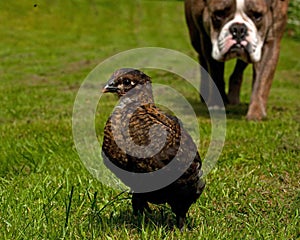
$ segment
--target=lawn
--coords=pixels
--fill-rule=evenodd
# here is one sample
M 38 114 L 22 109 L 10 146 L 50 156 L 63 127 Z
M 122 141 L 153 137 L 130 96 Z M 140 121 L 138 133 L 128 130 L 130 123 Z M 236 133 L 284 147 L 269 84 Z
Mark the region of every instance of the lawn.
M 137 47 L 162 47 L 176 50 L 196 59 L 196 55 L 190 44 L 181 1 L 101 0 L 29 1 L 19 0 L 15 1 L 0 1 L 0 30 L 1 34 L 0 49 L 0 96 L 1 102 L 0 129 L 0 239 L 233 239 L 300 239 L 300 101 L 299 97 L 300 59 L 300 41 L 287 37 L 283 38 L 281 55 L 268 103 L 268 120 L 261 122 L 247 122 L 244 117 L 250 96 L 251 82 L 251 68 L 247 72 L 241 93 L 242 105 L 227 110 L 227 133 L 224 148 L 216 166 L 206 177 L 207 187 L 198 201 L 190 209 L 187 221 L 187 227 L 183 233 L 172 227 L 173 216 L 168 205 L 156 206 L 152 205 L 153 213 L 133 218 L 129 194 L 102 184 L 89 172 L 77 154 L 72 133 L 72 112 L 75 99 L 81 84 L 86 77 L 99 63 L 120 52 Z M 195 93 L 179 81 L 175 81 L 176 76 L 159 71 L 152 71 L 153 82 L 162 82 L 182 91 L 195 108 L 200 126 L 201 142 L 199 150 L 203 158 L 210 139 L 210 122 L 207 116 L 202 114 L 204 109 Z M 116 100 L 113 96 L 106 96 L 104 106 L 105 114 L 97 114 L 96 122 L 100 148 L 103 135 L 103 125 Z M 229 70 L 234 65 L 230 61 Z

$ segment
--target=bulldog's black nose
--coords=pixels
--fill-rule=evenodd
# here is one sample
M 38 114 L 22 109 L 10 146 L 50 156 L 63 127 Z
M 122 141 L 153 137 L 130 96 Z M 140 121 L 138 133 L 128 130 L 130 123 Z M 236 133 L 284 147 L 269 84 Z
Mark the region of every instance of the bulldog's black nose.
M 245 24 L 235 23 L 234 24 L 233 23 L 229 29 L 230 33 L 232 34 L 233 38 L 234 39 L 239 43 L 244 40 L 247 35 L 247 26 Z

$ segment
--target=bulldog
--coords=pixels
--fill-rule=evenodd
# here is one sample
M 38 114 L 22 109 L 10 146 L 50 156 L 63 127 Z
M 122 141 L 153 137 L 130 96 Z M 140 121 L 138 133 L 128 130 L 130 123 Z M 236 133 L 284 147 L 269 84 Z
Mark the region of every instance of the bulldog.
M 192 45 L 199 55 L 199 61 L 202 67 L 201 82 L 200 90 L 202 99 L 210 106 L 220 105 L 214 98 L 209 81 L 205 81 L 206 76 L 205 71 L 209 73 L 220 93 L 224 102 L 233 105 L 240 103 L 240 90 L 243 78 L 243 73 L 248 64 L 252 64 L 253 68 L 253 77 L 251 98 L 246 118 L 249 120 L 261 120 L 267 116 L 266 111 L 267 100 L 271 86 L 279 56 L 281 38 L 282 38 L 287 20 L 287 10 L 289 0 L 185 0 L 185 15 Z M 235 67 L 229 79 L 229 89 L 227 96 L 225 92 L 224 69 L 224 62 L 233 58 L 237 59 Z

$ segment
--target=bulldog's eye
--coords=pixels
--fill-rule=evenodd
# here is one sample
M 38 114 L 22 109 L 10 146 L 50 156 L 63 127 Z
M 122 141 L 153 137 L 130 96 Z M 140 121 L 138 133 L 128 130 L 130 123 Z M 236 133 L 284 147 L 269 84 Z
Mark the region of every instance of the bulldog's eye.
M 262 20 L 263 14 L 260 12 L 252 12 L 252 17 L 256 22 L 260 22 Z
M 215 19 L 216 20 L 220 21 L 224 19 L 226 16 L 227 15 L 226 10 L 218 10 L 214 12 L 213 15 Z
M 123 79 L 123 83 L 126 87 L 127 86 L 131 84 L 131 80 L 127 78 Z

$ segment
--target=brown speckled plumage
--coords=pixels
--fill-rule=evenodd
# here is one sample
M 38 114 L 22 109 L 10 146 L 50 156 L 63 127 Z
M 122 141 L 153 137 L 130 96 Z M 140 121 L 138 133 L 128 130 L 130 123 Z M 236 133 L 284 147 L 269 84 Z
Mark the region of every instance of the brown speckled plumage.
M 134 213 L 143 212 L 144 208 L 149 209 L 147 202 L 156 203 L 168 203 L 176 215 L 178 228 L 183 229 L 186 214 L 189 208 L 200 196 L 204 188 L 205 184 L 201 177 L 202 173 L 201 168 L 201 160 L 197 148 L 189 134 L 184 130 L 180 121 L 174 116 L 167 115 L 155 106 L 152 93 L 151 81 L 149 77 L 140 71 L 132 69 L 120 69 L 114 73 L 103 90 L 103 92 L 115 92 L 120 98 L 119 103 L 114 110 L 107 122 L 104 131 L 104 137 L 102 149 L 104 161 L 109 168 L 127 185 L 132 188 L 133 192 L 132 203 Z M 161 169 L 173 160 L 178 162 L 176 171 L 182 171 L 183 174 L 174 182 L 156 191 L 135 193 L 134 188 L 134 178 L 129 180 L 109 166 L 113 164 L 118 167 L 127 171 L 137 173 L 148 173 Z M 134 144 L 127 144 L 130 140 Z

